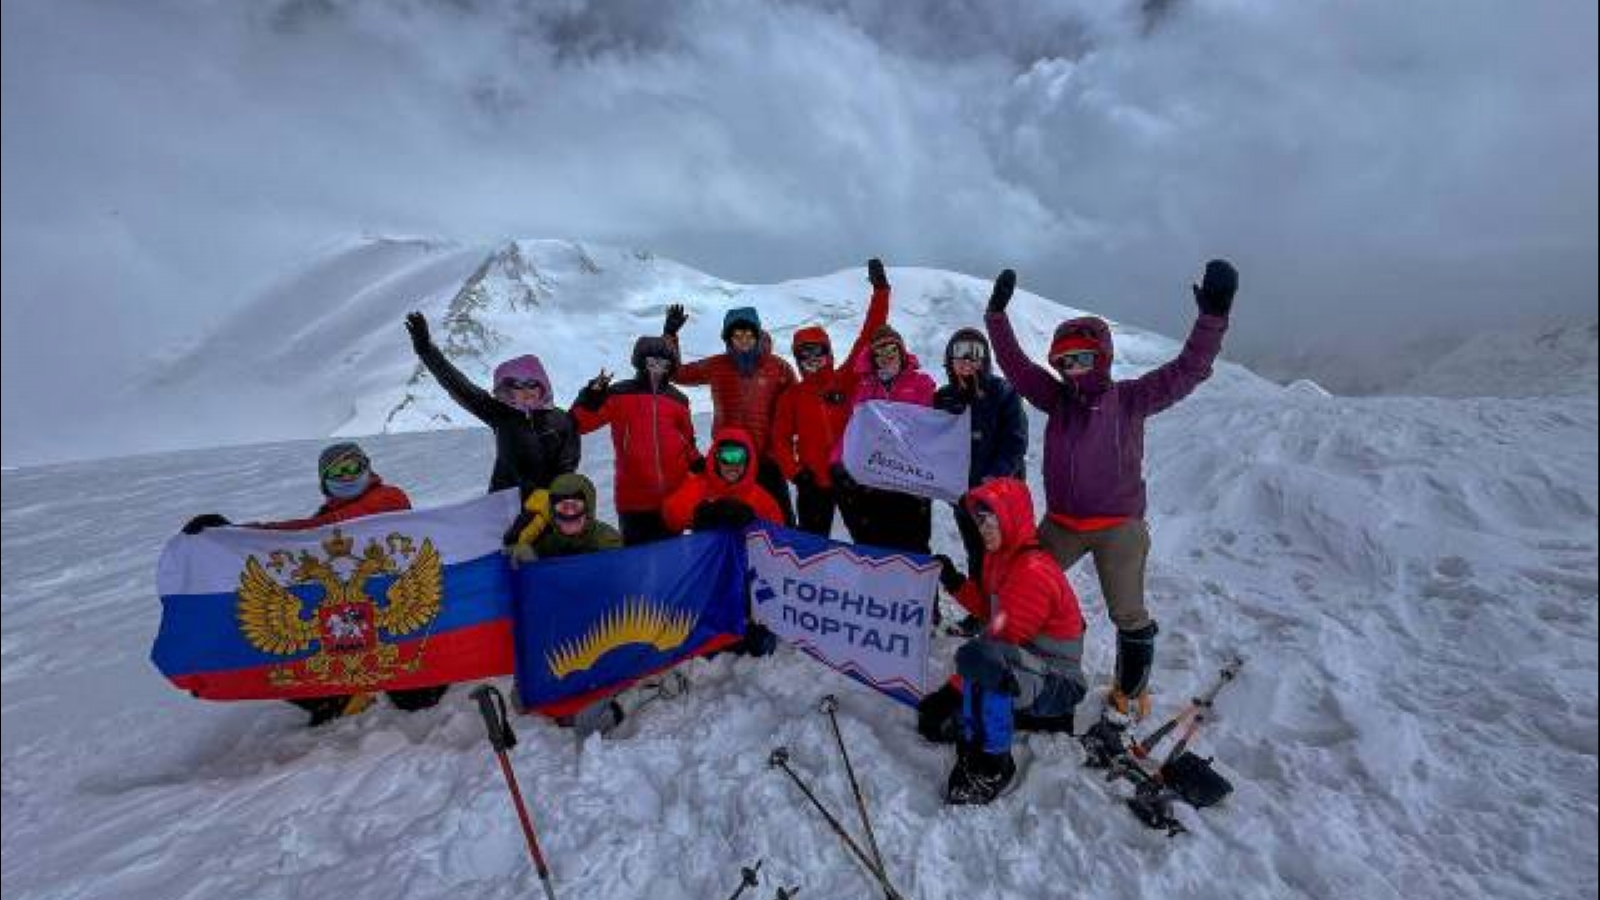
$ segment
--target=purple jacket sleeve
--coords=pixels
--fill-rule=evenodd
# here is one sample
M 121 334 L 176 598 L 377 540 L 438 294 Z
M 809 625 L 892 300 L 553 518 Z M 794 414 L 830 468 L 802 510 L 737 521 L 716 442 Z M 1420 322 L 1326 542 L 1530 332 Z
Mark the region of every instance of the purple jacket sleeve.
M 1221 349 L 1223 336 L 1228 326 L 1228 317 L 1199 314 L 1180 354 L 1173 360 L 1137 378 L 1117 384 L 1122 403 L 1131 415 L 1147 416 L 1159 413 L 1187 396 L 1213 373 L 1212 366 Z
M 1007 315 L 1003 312 L 985 314 L 985 324 L 996 359 L 1003 373 L 1022 397 L 1039 410 L 1049 414 L 1053 409 L 1062 386 L 1050 372 L 1030 359 L 1021 349 Z

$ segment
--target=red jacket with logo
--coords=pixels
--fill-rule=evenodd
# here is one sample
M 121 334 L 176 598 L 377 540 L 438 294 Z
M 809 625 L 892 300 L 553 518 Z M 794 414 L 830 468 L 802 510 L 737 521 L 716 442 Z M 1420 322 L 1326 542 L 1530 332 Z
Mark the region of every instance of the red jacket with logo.
M 1000 549 L 984 554 L 981 585 L 970 579 L 953 595 L 967 610 L 988 623 L 986 631 L 990 637 L 1015 645 L 1026 645 L 1040 637 L 1061 641 L 1079 641 L 1084 633 L 1084 623 L 1076 595 L 1056 561 L 1038 542 L 1031 498 L 1026 483 L 1013 478 L 996 478 L 970 491 L 963 500 L 970 510 L 979 502 L 999 515 L 1002 538 Z
M 369 488 L 356 498 L 344 499 L 330 497 L 311 517 L 274 522 L 251 523 L 249 527 L 279 530 L 303 530 L 385 512 L 411 510 L 409 498 L 401 489 L 385 484 L 379 476 L 374 473 Z
M 587 434 L 609 424 L 614 452 L 615 508 L 620 512 L 644 512 L 658 510 L 665 499 L 685 481 L 690 463 L 699 456 L 688 400 L 681 392 L 667 384 L 652 392 L 648 375 L 613 384 L 599 401 L 597 410 L 586 404 L 582 395 L 571 411 L 580 434 Z
M 890 288 L 873 290 L 861 330 L 844 360 L 803 376 L 778 398 L 772 429 L 769 455 L 791 482 L 803 470 L 810 471 L 820 487 L 831 487 L 830 464 L 835 448 L 842 438 L 852 411 L 851 399 L 859 376 L 855 369 L 858 358 L 867 351 L 870 335 L 888 321 Z M 792 350 L 805 344 L 820 343 L 832 347 L 825 329 L 812 326 L 798 330 L 792 339 Z

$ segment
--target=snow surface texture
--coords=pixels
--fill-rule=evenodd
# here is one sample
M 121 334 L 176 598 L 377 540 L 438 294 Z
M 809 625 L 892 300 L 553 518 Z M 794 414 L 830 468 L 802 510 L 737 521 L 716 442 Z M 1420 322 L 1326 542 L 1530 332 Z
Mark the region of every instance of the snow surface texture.
M 401 321 L 414 308 L 428 315 L 436 342 L 465 374 L 486 386 L 497 362 L 524 353 L 538 353 L 553 374 L 557 399 L 566 404 L 602 368 L 628 376 L 628 353 L 636 336 L 659 333 L 666 305 L 682 301 L 692 316 L 681 337 L 687 359 L 720 352 L 722 315 L 733 306 L 756 306 L 778 352 L 788 358 L 793 331 L 810 324 L 824 325 L 844 351 L 860 326 L 869 294 L 863 264 L 833 275 L 766 286 L 729 283 L 646 252 L 564 241 L 520 241 L 493 248 L 418 239 L 384 238 L 344 242 L 267 292 L 208 338 L 161 361 L 138 389 L 137 403 L 153 418 L 144 428 L 167 431 L 176 445 L 205 446 L 330 435 L 355 435 L 476 425 L 416 362 Z M 896 267 L 889 261 L 895 289 L 893 321 L 936 377 L 941 377 L 944 344 L 957 327 L 980 326 L 992 276 L 981 279 L 939 270 Z M 1012 304 L 1019 335 L 1041 355 L 1056 324 L 1076 311 L 1022 290 Z M 1170 358 L 1178 348 L 1169 338 L 1113 323 L 1122 377 Z M 1268 382 L 1233 364 L 1219 365 L 1216 385 L 1270 387 Z M 1193 308 L 1187 285 L 1175 284 L 1171 302 Z M 695 411 L 710 412 L 709 393 L 690 391 Z
M 939 794 L 953 754 L 916 736 L 913 713 L 785 648 L 768 660 L 726 657 L 689 663 L 690 693 L 649 709 L 631 740 L 585 742 L 533 716 L 515 721 L 521 743 L 510 752 L 564 900 L 702 900 L 732 893 L 741 867 L 764 859 L 762 900 L 784 884 L 813 899 L 880 896 L 789 782 L 765 763 L 776 744 L 848 824 L 855 817 L 818 696 L 832 692 L 891 872 L 902 893 L 917 898 L 1578 898 L 1597 892 L 1597 415 L 1595 394 L 1537 399 L 1347 399 L 1273 387 L 1236 368 L 1149 424 L 1150 602 L 1163 627 L 1154 682 L 1158 714 L 1176 709 L 1233 650 L 1250 658 L 1198 745 L 1238 787 L 1220 808 L 1178 812 L 1193 833 L 1173 840 L 1139 825 L 1069 737 L 1027 736 L 1020 788 L 987 809 L 945 809 Z M 539 895 L 505 788 L 464 685 L 434 709 L 408 715 L 387 704 L 313 732 L 287 703 L 202 704 L 170 687 L 146 660 L 160 617 L 152 579 L 159 546 L 190 515 L 214 509 L 238 520 L 302 515 L 316 505 L 313 441 L 9 470 L 3 472 L 3 731 L 3 894 L 8 898 L 520 898 Z M 378 470 L 428 506 L 481 492 L 492 462 L 488 433 L 474 429 L 367 439 Z M 949 332 L 922 272 L 891 269 L 902 298 L 894 319 L 923 353 Z M 603 359 L 560 356 L 589 336 L 574 313 L 562 338 L 485 351 L 485 359 L 537 348 L 567 394 Z M 1089 564 L 1072 572 L 1090 626 L 1085 666 L 1097 682 L 1109 675 L 1114 638 Z M 794 290 L 845 320 L 865 295 L 856 272 Z M 687 335 L 690 351 L 709 351 L 728 296 L 697 305 Z M 592 321 L 649 331 L 671 287 L 628 313 L 597 306 Z M 1122 334 L 1134 373 L 1176 349 L 1171 340 Z M 610 497 L 610 440 L 586 438 L 584 468 Z M 1022 297 L 1019 311 L 1036 345 L 1062 311 Z M 402 382 L 409 352 L 397 325 L 367 352 L 389 355 Z M 360 415 L 387 416 L 407 391 L 377 382 Z M 986 285 L 928 273 L 962 304 L 980 303 Z M 452 413 L 418 384 L 401 417 Z M 955 528 L 943 506 L 936 513 L 936 546 L 960 558 Z M 399 321 L 399 292 L 361 315 Z M 1037 489 L 1042 417 L 1035 416 L 1029 471 Z M 938 638 L 936 666 L 946 671 L 958 641 Z M 776 333 L 799 322 L 773 300 Z M 623 339 L 597 340 L 611 369 Z

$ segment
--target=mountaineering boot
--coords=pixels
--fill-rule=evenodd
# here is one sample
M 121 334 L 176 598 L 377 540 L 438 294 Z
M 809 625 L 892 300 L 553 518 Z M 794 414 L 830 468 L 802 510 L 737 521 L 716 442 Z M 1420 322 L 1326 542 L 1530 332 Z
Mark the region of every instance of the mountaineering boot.
M 1140 721 L 1150 713 L 1148 684 L 1154 656 L 1156 635 L 1159 631 L 1157 624 L 1152 622 L 1143 628 L 1131 631 L 1117 631 L 1117 654 L 1114 680 L 1107 697 L 1107 708 L 1127 720 Z
M 960 735 L 960 718 L 962 707 L 961 692 L 951 684 L 947 683 L 925 697 L 918 703 L 918 731 L 928 741 L 939 744 L 955 743 Z
M 958 746 L 957 761 L 949 776 L 946 793 L 946 802 L 951 805 L 981 805 L 991 803 L 1011 784 L 1016 774 L 1016 763 L 1009 750 L 997 753 L 984 752 L 976 746 L 963 743 Z
M 319 727 L 338 718 L 355 715 L 365 710 L 373 704 L 374 696 L 369 693 L 359 693 L 352 695 L 340 695 L 290 700 L 293 704 L 307 711 L 311 715 L 306 727 L 314 728 Z
M 1044 716 L 1018 710 L 1014 715 L 1015 729 L 1021 731 L 1074 735 L 1074 717 L 1071 712 L 1060 716 Z

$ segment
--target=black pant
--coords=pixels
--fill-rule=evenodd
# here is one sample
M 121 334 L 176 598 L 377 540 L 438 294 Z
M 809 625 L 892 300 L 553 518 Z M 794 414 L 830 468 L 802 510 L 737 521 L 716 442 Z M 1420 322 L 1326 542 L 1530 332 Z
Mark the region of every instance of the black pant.
M 824 538 L 830 537 L 834 515 L 837 504 L 833 489 L 819 486 L 814 483 L 802 483 L 796 485 L 797 520 L 799 529 Z
M 672 537 L 659 511 L 619 512 L 619 524 L 624 546 L 630 547 L 655 542 Z
M 839 493 L 840 511 L 854 542 L 891 549 L 927 554 L 931 552 L 931 503 L 926 499 L 903 493 L 866 488 L 858 488 Z
M 759 461 L 756 480 L 758 485 L 774 499 L 783 515 L 783 523 L 786 527 L 795 528 L 795 515 L 788 489 L 788 483 L 777 464 L 764 456 Z
M 967 573 L 970 578 L 981 584 L 982 562 L 985 551 L 983 539 L 976 523 L 963 504 L 959 503 L 953 505 L 954 515 L 967 560 Z
M 391 691 L 386 693 L 396 707 L 405 711 L 414 711 L 435 706 L 449 688 L 449 684 L 412 689 Z M 313 698 L 292 699 L 288 701 L 312 714 L 312 724 L 320 724 L 338 717 L 342 714 L 352 695 L 333 695 Z

